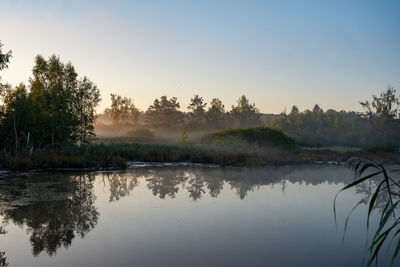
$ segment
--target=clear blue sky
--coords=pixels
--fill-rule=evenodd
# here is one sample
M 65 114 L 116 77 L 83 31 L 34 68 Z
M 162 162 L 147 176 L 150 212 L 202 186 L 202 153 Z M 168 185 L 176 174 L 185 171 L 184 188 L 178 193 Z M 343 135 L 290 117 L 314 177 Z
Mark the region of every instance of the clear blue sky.
M 331 108 L 349 110 L 359 109 L 357 101 L 366 99 L 384 89 L 390 84 L 400 91 L 400 1 L 249 1 L 167 1 L 122 1 L 76 0 L 50 1 L 1 0 L 0 39 L 5 45 L 4 49 L 13 49 L 13 58 L 9 68 L 1 73 L 3 80 L 15 84 L 28 81 L 36 54 L 41 54 L 46 57 L 56 53 L 65 61 L 71 61 L 80 75 L 86 75 L 99 86 L 103 99 L 100 110 L 110 104 L 109 94 L 113 92 L 133 98 L 138 108 L 145 109 L 160 95 L 176 96 L 184 108 L 193 94 L 199 94 L 209 102 L 214 97 L 220 97 L 228 108 L 244 93 L 264 112 L 278 113 L 295 104 L 302 109 L 311 108 L 316 102 L 324 109 Z

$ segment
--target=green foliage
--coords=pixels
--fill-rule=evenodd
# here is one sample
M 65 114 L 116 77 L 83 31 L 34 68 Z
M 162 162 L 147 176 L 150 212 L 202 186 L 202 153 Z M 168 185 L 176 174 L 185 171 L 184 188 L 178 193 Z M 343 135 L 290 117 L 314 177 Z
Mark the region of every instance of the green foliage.
M 258 108 L 256 108 L 254 103 L 249 103 L 249 101 L 244 94 L 238 100 L 236 106 L 232 106 L 232 110 L 231 110 L 230 114 L 234 122 L 235 127 L 249 127 L 260 126 L 262 122 L 261 121 L 261 116 L 259 111 Z
M 78 122 L 78 130 L 79 140 L 80 144 L 87 144 L 95 137 L 94 130 L 94 125 L 96 118 L 96 108 L 101 99 L 100 97 L 100 93 L 96 85 L 91 82 L 85 75 L 83 78 L 78 80 L 77 87 L 75 91 L 74 100 L 73 107 L 74 105 L 74 113 Z
M 190 103 L 187 108 L 189 111 L 189 117 L 190 123 L 189 121 L 190 126 L 195 127 L 203 127 L 205 122 L 205 108 L 207 104 L 208 103 L 205 103 L 203 98 L 197 95 L 195 95 L 192 99 L 191 97 Z
M 399 145 L 397 144 L 385 143 L 387 144 L 374 144 L 362 146 L 362 149 L 365 151 L 373 153 L 377 153 L 381 152 L 385 153 L 395 153 L 399 152 Z
M 313 113 L 318 114 L 319 113 L 323 113 L 323 110 L 318 106 L 320 105 L 316 104 L 315 105 L 313 108 Z
M 154 139 L 154 132 L 149 129 L 150 128 L 142 127 L 138 127 L 135 129 L 127 132 L 126 136 L 130 138 L 132 141 L 141 142 L 152 142 Z
M 4 69 L 4 68 L 8 68 L 9 61 L 12 56 L 12 52 L 11 50 L 5 53 L 2 52 L 2 49 L 3 45 L 0 40 L 0 71 Z M 0 82 L 1 80 L 1 75 L 0 77 Z
M 374 160 L 400 162 L 400 154 L 374 153 L 370 154 L 354 150 L 336 151 L 328 149 L 284 149 L 277 147 L 260 148 L 256 143 L 252 145 L 235 137 L 228 137 L 219 140 L 228 140 L 227 145 L 219 147 L 208 145 L 162 144 L 154 144 L 123 142 L 97 143 L 80 146 L 66 146 L 62 149 L 58 150 L 43 149 L 15 156 L 0 151 L 0 167 L 12 170 L 22 170 L 56 168 L 124 169 L 127 165 L 126 161 L 163 162 L 186 162 L 216 164 L 223 166 L 254 166 L 300 164 L 311 164 L 317 161 L 327 162 L 331 161 L 342 162 L 355 155 L 363 155 Z
M 223 128 L 227 125 L 227 115 L 225 112 L 225 107 L 221 100 L 217 98 L 213 98 L 211 102 L 210 101 L 210 106 L 205 115 L 207 124 L 210 128 L 214 129 Z
M 372 119 L 375 114 L 380 118 L 385 120 L 389 119 L 394 119 L 399 118 L 399 108 L 400 102 L 398 97 L 396 97 L 396 91 L 392 86 L 388 86 L 387 90 L 380 93 L 380 96 L 373 95 L 373 100 L 371 105 L 368 100 L 364 102 L 359 102 L 365 111 L 366 112 L 359 114 L 365 118 Z
M 135 109 L 131 99 L 112 94 L 112 102 L 111 107 L 104 110 L 103 114 L 100 115 L 102 122 L 112 121 L 119 124 L 123 121 L 129 121 L 130 117 L 134 118 L 134 122 L 144 122 L 149 126 L 160 128 L 164 130 L 171 129 L 179 130 L 182 127 L 187 127 L 189 131 L 196 130 L 212 129 L 212 130 L 241 127 L 254 127 L 262 125 L 261 115 L 254 103 L 250 103 L 246 96 L 241 96 L 238 101 L 237 105 L 232 107 L 232 111 L 225 111 L 225 107 L 221 100 L 217 98 L 212 99 L 210 103 L 210 107 L 206 110 L 207 103 L 205 103 L 204 99 L 198 95 L 194 95 L 187 107 L 188 112 L 184 112 L 180 111 L 180 105 L 175 96 L 169 99 L 165 96 L 161 96 L 160 99 L 155 99 L 152 105 L 150 105 L 145 113 L 141 114 Z M 144 121 L 138 120 L 139 113 L 143 119 L 144 117 Z M 131 105 L 134 112 L 129 112 Z
M 180 105 L 176 97 L 169 98 L 168 100 L 167 96 L 163 96 L 159 99 L 155 99 L 153 105 L 150 105 L 146 113 L 146 118 L 148 124 L 165 128 L 173 127 L 179 125 L 183 122 L 183 114 L 179 111 Z
M 296 108 L 289 114 L 283 114 L 272 119 L 267 125 L 274 128 L 282 130 L 297 141 L 300 145 L 316 147 L 317 146 L 356 146 L 360 147 L 366 145 L 378 143 L 388 143 L 399 144 L 398 133 L 400 130 L 400 120 L 382 120 L 377 117 L 371 120 L 361 117 L 355 112 L 350 112 L 330 110 L 324 112 L 317 104 L 312 111 L 308 110 L 299 113 Z
M 254 148 L 254 144 L 250 144 L 244 140 L 240 137 L 236 136 L 225 136 L 223 137 L 216 137 L 212 138 L 208 137 L 204 139 L 205 143 L 216 147 L 230 149 L 234 149 L 243 150 L 251 148 Z
M 291 113 L 296 114 L 300 113 L 299 112 L 299 108 L 295 105 L 293 107 L 292 105 L 291 112 Z
M 1 96 L 2 104 L 0 111 L 0 146 L 7 150 L 12 150 L 16 152 L 48 147 L 54 148 L 76 143 L 84 144 L 89 142 L 94 135 L 95 109 L 100 100 L 100 94 L 98 89 L 87 77 L 79 78 L 71 63 L 63 64 L 58 57 L 53 56 L 46 60 L 41 56 L 37 56 L 33 70 L 33 76 L 30 80 L 29 90 L 25 85 L 21 84 L 15 88 L 8 87 Z
M 135 106 L 132 99 L 115 94 L 111 94 L 111 117 L 114 123 L 117 124 L 121 123 L 123 121 L 130 121 L 134 123 L 136 123 L 138 119 L 139 111 Z
M 32 112 L 31 114 L 32 106 L 32 102 L 28 95 L 28 94 L 25 84 L 21 84 L 14 89 L 7 87 L 2 96 L 3 105 L 0 114 L 0 139 L 3 146 L 14 148 L 16 151 L 21 148 L 29 145 L 28 134 L 29 136 L 29 128 L 33 127 Z
M 71 149 L 55 151 L 41 150 L 35 151 L 31 154 L 27 154 L 9 158 L 5 163 L 3 167 L 15 171 L 22 171 L 36 169 L 74 168 L 83 169 L 81 168 L 98 169 L 122 169 L 126 168 L 126 160 L 117 155 L 115 155 L 101 151 L 93 151 L 89 154 L 87 148 L 84 147 L 80 148 L 76 147 Z
M 203 142 L 208 144 L 219 145 L 228 145 L 243 146 L 247 143 L 247 146 L 268 147 L 276 147 L 288 149 L 291 149 L 296 147 L 295 141 L 281 131 L 273 129 L 266 127 L 259 127 L 255 128 L 235 129 L 222 130 L 207 135 L 203 138 Z
M 335 197 L 334 202 L 334 214 L 336 223 L 336 199 L 339 193 L 363 183 L 370 182 L 369 185 L 373 187 L 373 192 L 368 201 L 367 227 L 370 228 L 370 218 L 373 210 L 378 208 L 380 213 L 379 223 L 374 232 L 373 237 L 368 246 L 369 257 L 366 266 L 371 266 L 374 262 L 378 263 L 378 256 L 384 244 L 394 245 L 392 257 L 392 266 L 398 255 L 400 248 L 400 219 L 398 216 L 398 206 L 400 202 L 400 185 L 398 179 L 391 177 L 385 167 L 374 162 L 357 158 L 348 160 L 347 165 L 355 172 L 357 179 L 343 188 Z M 349 217 L 358 206 L 358 203 L 351 211 L 346 220 L 345 229 L 346 230 Z M 379 201 L 384 204 L 379 204 Z

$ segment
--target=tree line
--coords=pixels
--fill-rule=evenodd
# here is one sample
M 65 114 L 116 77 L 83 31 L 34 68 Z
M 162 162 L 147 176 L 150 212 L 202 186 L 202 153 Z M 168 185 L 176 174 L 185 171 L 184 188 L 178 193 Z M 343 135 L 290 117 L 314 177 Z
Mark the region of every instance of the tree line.
M 177 128 L 186 127 L 192 129 L 201 129 L 242 128 L 262 126 L 263 122 L 261 118 L 262 115 L 253 102 L 252 104 L 244 94 L 238 99 L 236 105 L 232 106 L 230 111 L 226 111 L 225 106 L 219 98 L 213 98 L 208 107 L 208 105 L 201 96 L 195 95 L 191 98 L 186 113 L 180 110 L 181 106 L 176 97 L 172 97 L 162 96 L 154 100 L 153 104 L 149 106 L 147 110 L 143 112 L 136 108 L 131 98 L 123 97 L 115 94 L 111 94 L 111 107 L 106 109 L 101 116 L 110 118 L 113 124 L 117 125 L 125 123 L 130 123 L 136 125 L 140 124 L 152 127 L 163 128 Z
M 37 55 L 28 84 L 21 83 L 16 86 L 0 83 L 0 146 L 4 152 L 27 152 L 37 149 L 58 149 L 73 145 L 90 143 L 95 135 L 94 129 L 97 116 L 96 109 L 101 99 L 99 88 L 86 76 L 80 77 L 71 63 L 64 63 L 55 55 L 47 58 Z M 209 127 L 213 128 L 244 127 L 258 126 L 262 125 L 261 115 L 254 103 L 250 103 L 246 96 L 241 96 L 229 113 L 220 99 L 216 98 L 212 100 L 208 108 L 203 98 L 197 95 L 192 98 L 187 112 L 180 111 L 180 104 L 176 97 L 162 96 L 154 101 L 145 112 L 139 111 L 135 106 L 132 99 L 115 94 L 111 94 L 111 106 L 101 115 L 110 117 L 114 124 L 119 124 L 129 122 L 137 125 L 140 122 L 151 127 L 168 128 L 180 128 L 185 127 L 198 128 Z M 13 55 L 11 51 L 5 52 L 1 51 L 3 46 L 0 41 L 0 70 L 7 68 Z
M 100 100 L 100 92 L 96 85 L 85 76 L 79 77 L 71 63 L 63 63 L 60 58 L 54 55 L 47 59 L 39 55 L 35 57 L 35 62 L 28 85 L 21 83 L 15 87 L 8 84 L 1 84 L 0 91 L 0 146 L 5 151 L 29 151 L 40 148 L 60 148 L 68 145 L 89 143 L 94 136 L 94 122 L 96 118 L 95 110 Z M 0 69 L 7 68 L 12 52 L 3 53 L 0 46 Z
M 221 100 L 217 98 L 212 99 L 209 105 L 198 94 L 191 98 L 186 112 L 180 111 L 180 104 L 176 97 L 162 96 L 154 101 L 146 111 L 139 111 L 135 106 L 132 99 L 111 94 L 111 108 L 107 108 L 102 116 L 111 118 L 113 124 L 118 125 L 126 123 L 157 128 L 183 128 L 193 130 L 212 130 L 230 128 L 243 128 L 265 126 L 281 130 L 293 137 L 302 145 L 311 146 L 361 146 L 375 144 L 399 144 L 398 134 L 400 130 L 400 122 L 399 99 L 394 88 L 390 86 L 386 90 L 381 92 L 379 96 L 373 95 L 371 101 L 367 100 L 358 102 L 364 110 L 360 112 L 329 109 L 325 111 L 317 104 L 310 110 L 300 111 L 296 105 L 292 107 L 289 113 L 284 112 L 280 114 L 262 114 L 254 103 L 250 103 L 247 97 L 243 95 L 237 101 L 236 105 L 232 106 L 230 111 L 226 110 Z
M 360 146 L 374 144 L 392 144 L 398 146 L 400 141 L 398 135 L 400 132 L 400 120 L 399 97 L 396 96 L 396 90 L 390 86 L 386 90 L 381 92 L 379 96 L 373 95 L 371 103 L 369 100 L 359 102 L 364 111 L 358 112 L 352 111 L 348 112 L 329 109 L 325 111 L 316 104 L 312 110 L 307 110 L 300 112 L 297 106 L 293 106 L 289 114 L 284 113 L 276 116 L 266 123 L 265 125 L 282 130 L 297 139 L 301 144 L 319 146 L 327 145 L 350 146 Z
M 99 115 L 103 118 L 108 118 L 117 126 L 125 123 L 152 128 L 165 129 L 213 130 L 231 128 L 242 128 L 266 126 L 281 130 L 296 139 L 300 144 L 314 146 L 334 145 L 345 146 L 359 146 L 378 143 L 399 144 L 400 120 L 399 99 L 394 88 L 389 86 L 387 90 L 369 100 L 359 102 L 364 112 L 323 110 L 316 104 L 312 110 L 300 111 L 297 106 L 293 106 L 290 112 L 277 115 L 260 113 L 259 109 L 243 94 L 228 111 L 220 98 L 213 98 L 208 104 L 200 95 L 194 95 L 191 99 L 186 111 L 181 111 L 181 106 L 176 97 L 160 96 L 144 111 L 140 111 L 134 104 L 133 99 L 111 93 L 111 106 Z M 35 59 L 34 67 L 28 84 L 21 83 L 14 87 L 0 82 L 0 147 L 3 152 L 29 151 L 45 148 L 57 149 L 72 145 L 90 143 L 95 136 L 96 108 L 101 100 L 99 89 L 87 76 L 80 77 L 71 63 L 64 63 L 55 55 L 48 58 L 38 55 Z M 11 51 L 4 52 L 0 41 L 0 71 L 8 67 L 12 55 Z

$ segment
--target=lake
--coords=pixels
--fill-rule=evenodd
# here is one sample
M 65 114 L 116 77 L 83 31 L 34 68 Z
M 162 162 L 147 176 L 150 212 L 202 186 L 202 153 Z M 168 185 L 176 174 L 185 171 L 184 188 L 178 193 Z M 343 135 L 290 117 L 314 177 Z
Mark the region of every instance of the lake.
M 355 176 L 350 170 L 340 166 L 271 167 L 265 168 L 223 168 L 192 166 L 145 167 L 123 171 L 101 172 L 64 172 L 17 174 L 0 181 L 0 217 L 1 221 L 0 250 L 0 266 L 124 266 L 362 266 L 366 250 L 366 204 L 362 204 L 352 216 L 342 246 L 343 230 L 346 215 L 359 200 L 367 197 L 371 194 L 369 185 L 363 185 L 340 194 L 338 198 L 338 226 L 336 231 L 333 210 L 334 195 Z M 383 267 L 389 257 L 382 257 Z M 378 217 L 373 214 L 373 225 Z

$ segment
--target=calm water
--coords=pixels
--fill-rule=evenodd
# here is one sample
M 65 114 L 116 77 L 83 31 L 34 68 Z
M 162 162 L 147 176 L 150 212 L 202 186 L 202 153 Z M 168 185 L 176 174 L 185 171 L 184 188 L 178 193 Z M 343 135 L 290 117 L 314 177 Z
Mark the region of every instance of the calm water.
M 1 262 L 14 266 L 361 266 L 365 253 L 366 229 L 365 225 L 366 205 L 353 214 L 343 247 L 341 242 L 345 217 L 353 205 L 370 194 L 368 186 L 364 186 L 340 195 L 338 201 L 338 233 L 335 227 L 332 205 L 335 194 L 354 177 L 345 167 L 322 167 L 290 167 L 251 169 L 239 168 L 175 167 L 156 167 L 135 169 L 121 172 L 65 173 L 19 175 L 0 182 L 0 217 L 2 222 L 0 240 Z

